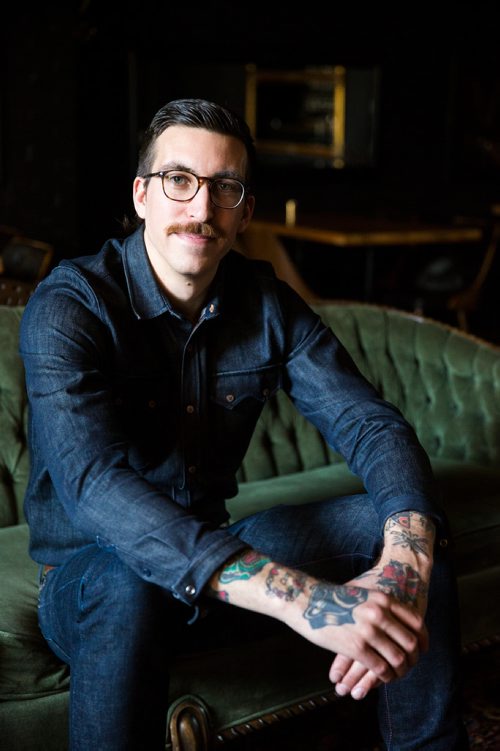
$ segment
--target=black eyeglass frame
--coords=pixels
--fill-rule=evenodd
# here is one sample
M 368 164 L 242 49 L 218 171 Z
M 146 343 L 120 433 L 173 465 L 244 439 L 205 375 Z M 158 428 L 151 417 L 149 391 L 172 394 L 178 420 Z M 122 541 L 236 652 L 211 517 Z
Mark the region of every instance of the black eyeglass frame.
M 154 177 L 160 177 L 162 182 L 162 190 L 166 198 L 178 202 L 188 202 L 194 199 L 205 181 L 208 184 L 210 197 L 212 202 L 216 207 L 232 210 L 240 206 L 248 192 L 248 186 L 236 178 L 232 178 L 199 176 L 193 172 L 189 172 L 185 170 L 165 170 L 157 172 L 149 173 L 141 177 L 147 179 Z M 166 193 L 164 181 L 164 176 L 173 173 L 189 174 L 198 181 L 198 186 L 194 194 L 189 198 L 185 199 L 177 198 L 173 198 Z M 230 180 L 240 185 L 242 189 L 242 194 L 240 199 L 236 205 L 229 207 L 218 204 L 214 199 L 212 193 L 212 183 L 225 180 Z

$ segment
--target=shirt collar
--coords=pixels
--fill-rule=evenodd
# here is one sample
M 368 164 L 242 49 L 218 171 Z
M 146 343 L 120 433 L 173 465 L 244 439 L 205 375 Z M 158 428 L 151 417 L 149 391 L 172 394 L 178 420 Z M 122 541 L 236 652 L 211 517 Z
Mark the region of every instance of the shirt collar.
M 123 266 L 132 308 L 136 316 L 140 319 L 147 319 L 154 318 L 171 309 L 169 302 L 162 292 L 155 278 L 147 253 L 144 241 L 144 227 L 142 224 L 133 234 L 126 238 L 123 244 Z
M 178 317 L 167 296 L 162 290 L 156 279 L 150 262 L 147 253 L 144 240 L 144 227 L 142 224 L 133 234 L 126 238 L 123 244 L 123 265 L 132 308 L 138 319 L 151 319 L 159 316 L 166 312 Z M 201 317 L 208 318 L 214 317 L 220 313 L 225 274 L 224 269 L 226 259 L 223 259 L 212 284 Z

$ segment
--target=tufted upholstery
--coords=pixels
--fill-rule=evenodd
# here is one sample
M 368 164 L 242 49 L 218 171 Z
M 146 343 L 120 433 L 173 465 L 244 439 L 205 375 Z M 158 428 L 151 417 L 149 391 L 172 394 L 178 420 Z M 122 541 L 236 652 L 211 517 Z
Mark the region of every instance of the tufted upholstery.
M 397 406 L 413 426 L 430 456 L 436 459 L 470 462 L 486 466 L 500 466 L 500 349 L 445 325 L 407 313 L 369 304 L 338 303 L 334 305 L 315 306 L 318 312 L 346 346 L 359 368 L 387 399 Z M 280 393 L 275 401 L 268 404 L 261 418 L 239 475 L 240 481 L 254 481 L 343 461 L 340 457 L 330 450 L 315 429 L 292 408 L 285 394 Z

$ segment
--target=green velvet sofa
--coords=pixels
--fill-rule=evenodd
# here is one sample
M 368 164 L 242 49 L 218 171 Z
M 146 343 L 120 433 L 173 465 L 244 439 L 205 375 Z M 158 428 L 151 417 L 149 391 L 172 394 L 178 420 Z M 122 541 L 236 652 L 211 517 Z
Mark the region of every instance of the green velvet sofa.
M 464 649 L 490 643 L 500 635 L 500 378 L 500 349 L 448 327 L 402 312 L 370 305 L 339 302 L 317 307 L 324 320 L 335 330 L 367 377 L 406 415 L 429 453 L 441 488 L 443 503 L 449 515 L 456 553 Z M 22 367 L 17 352 L 18 327 L 23 308 L 0 306 L 0 748 L 18 751 L 59 751 L 66 749 L 69 672 L 49 651 L 38 631 L 36 611 L 38 567 L 28 556 L 28 532 L 21 507 L 29 468 L 26 440 L 26 403 Z M 167 749 L 206 749 L 222 745 L 267 725 L 331 702 L 334 717 L 336 697 L 327 679 L 330 655 L 298 638 L 293 632 L 286 632 L 180 656 L 173 667 Z M 265 407 L 239 474 L 240 494 L 227 503 L 234 520 L 276 502 L 303 503 L 360 490 L 361 484 L 309 423 L 299 416 L 286 397 L 281 393 Z

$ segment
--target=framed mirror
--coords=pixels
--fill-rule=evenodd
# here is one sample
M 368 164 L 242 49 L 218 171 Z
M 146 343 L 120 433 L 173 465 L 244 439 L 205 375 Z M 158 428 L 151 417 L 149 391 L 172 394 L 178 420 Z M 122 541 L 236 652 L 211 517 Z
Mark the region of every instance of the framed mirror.
M 377 70 L 351 70 L 343 66 L 309 67 L 302 70 L 279 70 L 259 69 L 253 64 L 246 66 L 245 115 L 253 134 L 259 154 L 274 162 L 292 161 L 338 169 L 355 164 L 365 166 L 373 161 L 378 79 Z

